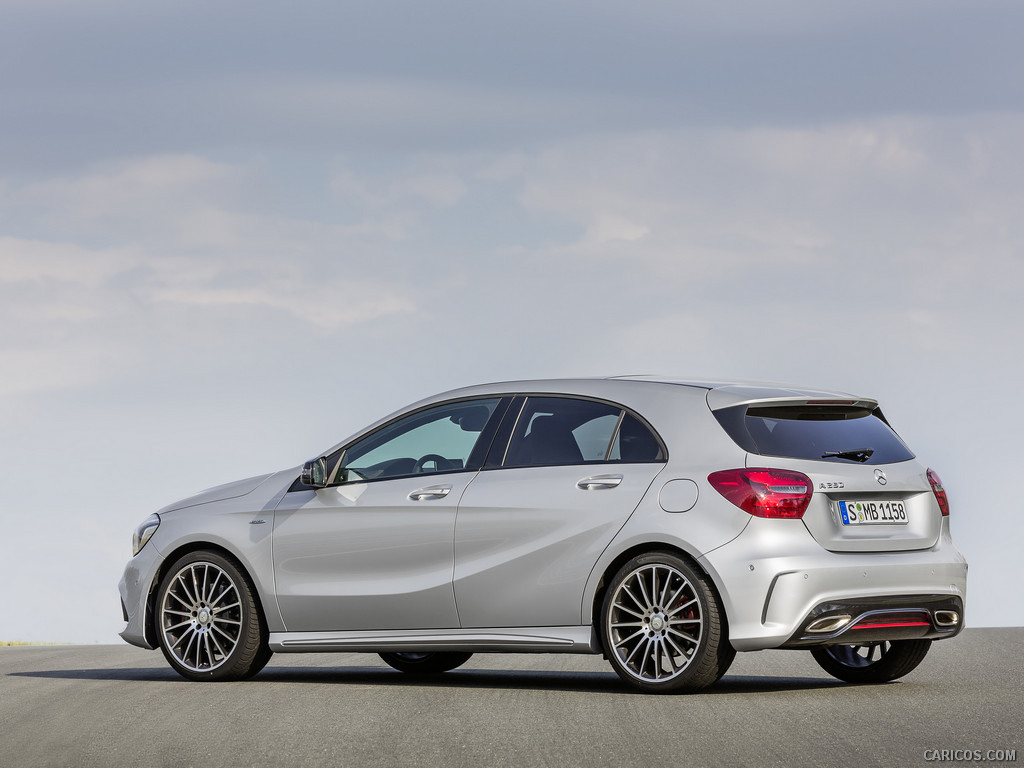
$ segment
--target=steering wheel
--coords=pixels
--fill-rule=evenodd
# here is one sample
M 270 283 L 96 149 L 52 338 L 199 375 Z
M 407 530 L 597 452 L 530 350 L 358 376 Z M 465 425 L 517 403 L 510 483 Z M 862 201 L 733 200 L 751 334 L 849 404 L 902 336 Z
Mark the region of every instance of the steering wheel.
M 340 483 L 351 482 L 355 479 L 359 480 L 363 480 L 367 479 L 367 475 L 356 469 L 348 467 L 339 468 L 335 482 Z
M 448 461 L 446 458 L 438 454 L 430 453 L 419 458 L 415 463 L 413 470 L 414 473 L 422 473 L 424 465 L 430 462 L 434 462 L 436 467 L 435 471 L 439 471 L 442 469 L 442 465 L 447 465 Z

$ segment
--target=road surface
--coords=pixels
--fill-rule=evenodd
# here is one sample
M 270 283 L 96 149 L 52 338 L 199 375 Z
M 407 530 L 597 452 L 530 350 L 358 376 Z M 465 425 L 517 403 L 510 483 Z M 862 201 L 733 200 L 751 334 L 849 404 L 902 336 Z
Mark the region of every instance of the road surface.
M 373 656 L 353 654 L 277 655 L 255 679 L 239 683 L 187 683 L 170 670 L 159 653 L 123 646 L 0 647 L 0 767 L 42 766 L 142 766 L 214 768 L 220 766 L 449 766 L 453 768 L 557 766 L 881 766 L 973 764 L 960 759 L 978 750 L 990 765 L 1010 765 L 1009 752 L 1024 766 L 1024 629 L 968 629 L 957 639 L 936 643 L 921 667 L 902 681 L 880 686 L 850 686 L 824 675 L 806 652 L 779 651 L 739 654 L 727 677 L 703 694 L 655 697 L 630 692 L 599 657 L 540 655 L 476 655 L 465 668 L 425 680 L 393 671 Z

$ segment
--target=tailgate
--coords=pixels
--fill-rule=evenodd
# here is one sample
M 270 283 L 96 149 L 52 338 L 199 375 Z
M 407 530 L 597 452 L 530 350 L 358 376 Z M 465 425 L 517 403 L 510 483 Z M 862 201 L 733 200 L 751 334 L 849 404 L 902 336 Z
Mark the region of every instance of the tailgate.
M 873 400 L 838 394 L 787 392 L 726 387 L 710 391 L 707 399 L 717 420 L 734 441 L 747 451 L 747 467 L 783 468 L 800 472 L 811 478 L 813 494 L 802 518 L 807 530 L 825 549 L 840 552 L 879 552 L 929 549 L 937 543 L 942 527 L 942 514 L 928 478 L 927 471 L 889 425 Z
M 928 549 L 936 544 L 941 531 L 941 511 L 928 481 L 925 469 L 916 459 L 898 464 L 878 465 L 841 465 L 805 462 L 787 461 L 783 463 L 808 475 L 813 483 L 814 493 L 802 519 L 809 532 L 825 548 L 832 551 L 866 552 L 871 551 L 899 551 Z M 765 457 L 750 457 L 761 460 Z

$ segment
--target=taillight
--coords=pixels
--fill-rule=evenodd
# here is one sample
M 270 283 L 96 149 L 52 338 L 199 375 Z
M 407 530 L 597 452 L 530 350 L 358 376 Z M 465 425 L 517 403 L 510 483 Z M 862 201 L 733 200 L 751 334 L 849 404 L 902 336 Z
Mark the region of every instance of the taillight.
M 809 503 L 812 493 L 812 483 L 806 475 L 798 472 L 776 469 L 755 468 L 724 470 L 709 474 L 708 480 L 714 488 L 732 503 L 752 515 L 765 518 L 801 518 Z
M 942 516 L 949 516 L 950 510 L 948 498 L 941 481 L 938 475 L 931 469 L 927 469 L 927 477 L 941 511 Z

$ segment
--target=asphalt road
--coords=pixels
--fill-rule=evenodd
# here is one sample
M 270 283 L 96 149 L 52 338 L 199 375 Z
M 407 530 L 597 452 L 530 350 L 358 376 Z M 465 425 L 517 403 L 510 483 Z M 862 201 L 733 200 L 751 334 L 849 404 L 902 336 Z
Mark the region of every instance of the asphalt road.
M 169 670 L 160 654 L 126 646 L 0 647 L 0 767 L 38 766 L 195 766 L 199 768 L 259 766 L 628 766 L 883 766 L 965 764 L 963 751 L 1016 750 L 1016 761 L 1024 765 L 1024 628 L 968 630 L 955 640 L 936 643 L 922 666 L 904 680 L 880 686 L 850 686 L 824 675 L 806 652 L 740 653 L 727 676 L 707 692 L 686 696 L 652 696 L 630 693 L 599 657 L 477 655 L 463 668 L 428 680 L 402 675 L 368 655 L 276 655 L 264 671 L 248 683 L 186 683 Z M 936 760 L 932 750 L 950 750 L 949 761 Z

